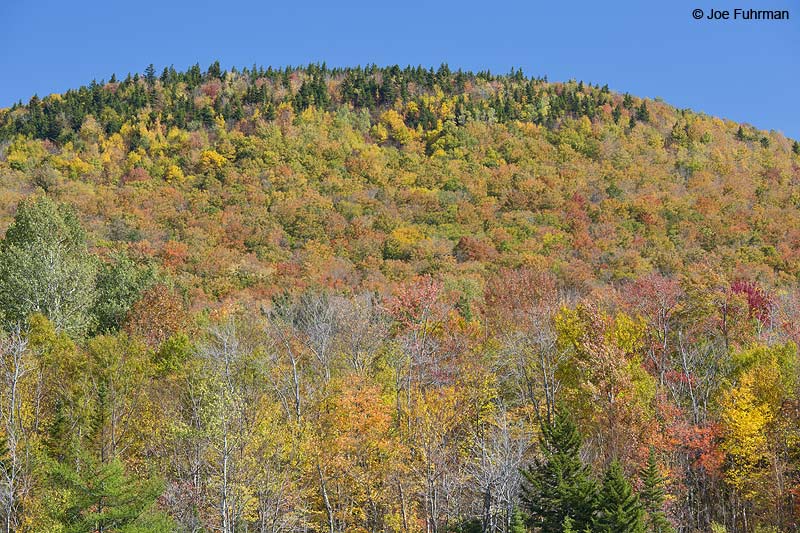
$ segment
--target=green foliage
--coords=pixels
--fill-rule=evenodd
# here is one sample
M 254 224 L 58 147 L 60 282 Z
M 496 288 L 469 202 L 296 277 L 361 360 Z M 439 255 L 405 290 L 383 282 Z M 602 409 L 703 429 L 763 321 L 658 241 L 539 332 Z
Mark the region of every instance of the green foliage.
M 605 474 L 598 501 L 598 512 L 593 530 L 599 533 L 643 533 L 645 529 L 642 507 L 637 496 L 633 491 L 629 482 L 626 478 L 618 461 L 612 461 Z
M 528 533 L 525 525 L 527 518 L 521 509 L 515 507 L 511 517 L 508 533 Z
M 119 330 L 132 306 L 139 298 L 144 291 L 156 281 L 153 267 L 141 267 L 123 255 L 118 255 L 110 262 L 102 264 L 98 273 L 96 282 L 97 292 L 96 301 L 92 311 L 95 319 L 95 327 L 97 332 L 111 332 Z
M 1 473 L 17 481 L 3 481 L 4 503 L 15 506 L 28 531 L 94 527 L 77 521 L 94 513 L 87 498 L 90 472 L 139 485 L 133 472 L 161 471 L 170 484 L 168 508 L 178 531 L 261 529 L 335 531 L 471 530 L 491 526 L 501 532 L 589 530 L 600 519 L 606 531 L 630 528 L 633 495 L 621 474 L 608 473 L 601 497 L 618 501 L 603 511 L 594 475 L 615 456 L 627 471 L 642 464 L 648 446 L 681 473 L 665 485 L 652 456 L 641 474 L 643 516 L 650 531 L 671 531 L 662 507 L 705 531 L 715 519 L 736 532 L 757 526 L 789 530 L 797 521 L 788 504 L 797 492 L 797 367 L 800 194 L 795 190 L 798 144 L 784 137 L 581 82 L 551 83 L 513 71 L 507 75 L 409 67 L 223 69 L 219 63 L 111 79 L 0 110 L 0 227 L 9 229 L 0 250 L 0 309 L 11 334 L 0 338 L 0 432 L 5 438 Z M 529 429 L 557 405 L 569 405 L 541 432 L 541 447 L 530 446 Z M 145 511 L 119 530 L 158 531 L 162 516 Z M 68 471 L 47 481 L 40 454 L 46 454 Z M 68 520 L 60 503 L 82 510 Z M 139 509 L 156 493 L 142 489 Z M 127 466 L 121 478 L 111 458 Z
M 592 524 L 597 503 L 597 487 L 591 476 L 589 467 L 582 462 L 580 455 L 581 437 L 575 424 L 566 410 L 561 408 L 552 423 L 543 425 L 540 446 L 542 458 L 534 463 L 528 470 L 523 472 L 525 480 L 522 492 L 522 499 L 530 516 L 531 525 L 541 531 L 559 531 L 564 524 L 566 518 L 570 518 L 576 530 L 581 530 Z
M 674 529 L 666 517 L 664 510 L 665 494 L 664 479 L 659 470 L 659 466 L 657 462 L 654 450 L 651 447 L 648 457 L 647 463 L 641 471 L 639 475 L 642 486 L 639 492 L 639 498 L 646 513 L 646 521 L 648 533 L 673 533 Z
M 156 478 L 139 480 L 126 473 L 124 466 L 118 458 L 102 463 L 84 454 L 76 465 L 73 461 L 52 463 L 48 471 L 48 479 L 53 491 L 49 512 L 52 520 L 64 533 L 83 533 L 91 531 L 101 531 L 111 533 L 165 533 L 174 531 L 175 526 L 168 517 L 155 508 L 155 502 L 163 490 L 163 483 Z
M 636 119 L 643 122 L 650 122 L 650 114 L 647 105 L 646 101 L 643 101 L 636 111 Z
M 189 361 L 194 348 L 188 336 L 184 332 L 179 332 L 166 339 L 159 347 L 155 353 L 153 361 L 157 372 L 162 375 L 176 373 L 183 369 L 187 362 Z
M 73 209 L 43 196 L 22 202 L 0 248 L 0 306 L 6 323 L 24 322 L 30 314 L 41 313 L 50 319 L 57 329 L 76 335 L 81 335 L 92 327 L 91 308 L 95 301 L 94 281 L 97 263 L 87 250 L 86 236 Z

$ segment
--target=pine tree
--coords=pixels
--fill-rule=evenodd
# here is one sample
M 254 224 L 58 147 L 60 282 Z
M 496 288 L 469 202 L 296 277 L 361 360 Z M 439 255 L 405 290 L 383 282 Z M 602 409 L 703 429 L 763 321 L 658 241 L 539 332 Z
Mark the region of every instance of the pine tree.
M 573 527 L 577 530 L 583 530 L 592 523 L 596 507 L 597 487 L 590 475 L 589 467 L 583 463 L 580 457 L 581 437 L 576 426 L 567 413 L 562 410 L 556 416 L 552 424 L 543 424 L 540 445 L 543 458 L 523 472 L 525 480 L 522 491 L 522 499 L 531 517 L 530 523 L 541 531 L 559 531 L 563 526 L 565 518 L 569 517 L 573 522 Z
M 54 496 L 46 498 L 50 518 L 60 526 L 59 531 L 79 533 L 88 531 L 99 532 L 134 531 L 152 533 L 166 533 L 175 530 L 171 519 L 164 513 L 155 508 L 155 502 L 163 491 L 163 482 L 156 477 L 138 479 L 128 474 L 122 461 L 117 457 L 110 454 L 105 435 L 108 424 L 107 386 L 101 380 L 94 408 L 89 417 L 88 431 L 85 439 L 72 450 L 55 450 L 51 448 L 45 472 Z M 54 441 L 64 441 L 64 435 L 58 435 L 62 427 L 55 427 Z
M 633 493 L 631 485 L 625 477 L 619 462 L 615 460 L 611 464 L 605 474 L 602 488 L 600 492 L 598 515 L 593 529 L 599 533 L 643 533 L 645 529 L 642 506 L 637 495 Z
M 156 77 L 155 76 L 155 68 L 153 64 L 152 63 L 147 66 L 147 67 L 145 71 L 145 78 L 148 85 L 152 86 L 155 82 Z
M 633 107 L 634 103 L 633 99 L 631 95 L 627 93 L 625 93 L 623 99 L 623 106 L 628 109 L 630 109 Z
M 615 123 L 619 123 L 622 114 L 621 107 L 618 103 L 614 108 L 612 112 L 612 117 Z
M 739 127 L 736 134 L 736 138 L 741 141 L 747 140 L 743 129 L 740 125 Z
M 796 141 L 794 141 L 792 149 L 794 153 L 800 155 L 800 142 Z
M 637 120 L 644 122 L 650 122 L 650 115 L 647 106 L 646 102 L 643 101 L 637 110 L 636 113 Z
M 71 462 L 53 463 L 48 471 L 51 485 L 57 488 L 60 498 L 50 511 L 54 521 L 63 527 L 62 531 L 75 532 L 93 531 L 98 532 L 120 531 L 124 528 L 155 533 L 173 531 L 175 526 L 167 516 L 153 509 L 153 505 L 164 488 L 158 479 L 136 480 L 127 475 L 119 458 L 104 464 L 86 454 L 82 454 L 79 469 Z
M 524 514 L 519 508 L 515 507 L 511 515 L 511 518 L 509 524 L 509 533 L 526 533 L 527 531 L 525 524 L 526 518 Z
M 640 473 L 640 479 L 642 483 L 642 488 L 639 494 L 642 504 L 647 515 L 646 520 L 648 530 L 652 533 L 673 533 L 674 529 L 667 519 L 663 510 L 663 506 L 665 497 L 664 484 L 664 480 L 659 471 L 658 466 L 653 449 L 651 448 L 647 463 Z

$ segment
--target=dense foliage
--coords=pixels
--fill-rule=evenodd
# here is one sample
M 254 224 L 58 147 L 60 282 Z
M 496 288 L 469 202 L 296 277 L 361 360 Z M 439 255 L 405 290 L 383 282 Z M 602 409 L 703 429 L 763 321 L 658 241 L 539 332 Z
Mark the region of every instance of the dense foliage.
M 6 531 L 441 532 L 608 531 L 797 531 L 800 512 L 800 416 L 797 344 L 800 330 L 800 145 L 784 136 L 576 82 L 553 83 L 514 72 L 508 75 L 399 67 L 250 69 L 224 71 L 215 63 L 207 71 L 166 69 L 99 83 L 0 110 L 0 377 L 0 513 Z

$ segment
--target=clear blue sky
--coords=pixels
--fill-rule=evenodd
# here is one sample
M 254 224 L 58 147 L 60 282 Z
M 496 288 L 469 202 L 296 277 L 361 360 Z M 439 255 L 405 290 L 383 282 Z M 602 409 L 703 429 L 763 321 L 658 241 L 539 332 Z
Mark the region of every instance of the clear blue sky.
M 139 0 L 135 2 L 85 0 L 55 1 L 1 0 L 0 67 L 0 106 L 85 84 L 92 80 L 141 71 L 150 63 L 183 69 L 197 62 L 204 67 L 217 58 L 225 68 L 233 66 L 304 64 L 325 61 L 329 65 L 344 66 L 368 63 L 437 66 L 444 61 L 452 67 L 505 73 L 512 67 L 522 67 L 525 73 L 555 80 L 580 79 L 640 96 L 661 97 L 669 103 L 800 137 L 800 2 L 796 0 L 717 0 L 523 1 L 457 2 L 449 0 L 361 1 L 334 0 L 276 1 Z M 696 21 L 691 16 L 692 9 L 735 9 L 790 9 L 790 21 Z

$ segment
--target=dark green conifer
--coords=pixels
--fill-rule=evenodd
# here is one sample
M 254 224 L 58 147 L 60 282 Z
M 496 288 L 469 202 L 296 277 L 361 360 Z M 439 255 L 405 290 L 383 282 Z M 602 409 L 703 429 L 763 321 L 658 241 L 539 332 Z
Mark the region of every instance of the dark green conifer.
M 638 121 L 645 122 L 650 122 L 650 115 L 647 106 L 646 102 L 643 101 L 641 105 L 637 108 L 636 117 Z
M 566 517 L 571 518 L 575 529 L 582 530 L 591 524 L 595 513 L 597 497 L 597 487 L 590 475 L 589 467 L 580 459 L 581 437 L 576 426 L 567 413 L 562 410 L 557 413 L 552 424 L 543 424 L 540 444 L 542 458 L 534 463 L 528 470 L 523 472 L 524 478 L 522 497 L 526 510 L 531 514 L 530 525 L 542 532 L 558 531 L 562 529 Z
M 638 497 L 633 491 L 630 483 L 625 477 L 619 462 L 615 460 L 611 464 L 606 472 L 599 498 L 598 512 L 593 530 L 598 533 L 644 533 L 645 527 L 642 507 Z
M 628 109 L 629 109 L 633 108 L 634 102 L 632 97 L 629 93 L 625 93 L 623 99 L 623 106 Z
M 612 112 L 612 117 L 614 121 L 614 122 L 618 124 L 621 117 L 622 112 L 621 111 L 621 107 L 618 103 L 614 108 Z
M 667 519 L 663 509 L 665 497 L 664 484 L 664 480 L 659 471 L 658 466 L 653 449 L 651 448 L 646 466 L 640 471 L 640 478 L 642 486 L 639 496 L 642 504 L 646 513 L 646 522 L 648 531 L 652 533 L 673 533 L 674 529 Z
M 517 507 L 515 507 L 512 513 L 509 524 L 509 533 L 527 533 L 527 529 L 525 525 L 526 518 L 524 513 Z
M 738 140 L 742 141 L 746 140 L 746 136 L 742 127 L 740 125 L 739 127 L 736 134 L 737 141 Z
M 49 472 L 50 482 L 61 491 L 59 496 L 65 500 L 54 509 L 52 517 L 66 531 L 146 531 L 154 533 L 174 531 L 174 525 L 166 515 L 154 509 L 154 503 L 163 490 L 163 483 L 156 478 L 140 481 L 128 476 L 120 460 L 114 459 L 107 463 L 102 463 L 87 455 L 83 455 L 77 468 L 73 462 L 63 462 L 52 464 Z

